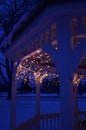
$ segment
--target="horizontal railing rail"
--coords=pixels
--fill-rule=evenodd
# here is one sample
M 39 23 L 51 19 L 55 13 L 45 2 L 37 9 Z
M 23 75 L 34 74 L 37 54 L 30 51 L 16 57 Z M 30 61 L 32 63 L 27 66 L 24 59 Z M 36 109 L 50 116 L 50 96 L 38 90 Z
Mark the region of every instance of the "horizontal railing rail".
M 37 116 L 36 116 L 32 118 L 23 123 L 18 126 L 17 126 L 15 130 L 37 130 L 37 126 L 38 120 L 39 120 Z
M 61 117 L 60 113 L 56 113 L 52 114 L 45 114 L 38 116 L 40 117 L 36 116 L 29 120 L 23 123 L 16 127 L 16 130 L 60 130 L 60 115 Z
M 23 123 L 18 126 L 17 126 L 15 130 L 61 130 L 61 120 L 60 122 L 61 117 L 61 113 L 53 113 L 51 114 L 42 114 L 38 117 L 39 116 L 36 116 L 31 119 L 30 119 L 27 121 Z M 86 111 L 79 111 L 78 114 L 79 119 L 78 117 L 79 120 L 79 130 L 86 130 Z

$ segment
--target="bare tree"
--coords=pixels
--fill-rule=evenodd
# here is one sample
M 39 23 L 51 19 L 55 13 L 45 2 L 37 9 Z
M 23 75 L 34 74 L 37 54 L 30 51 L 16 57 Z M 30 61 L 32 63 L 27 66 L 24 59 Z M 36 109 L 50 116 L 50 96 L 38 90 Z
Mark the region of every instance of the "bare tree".
M 2 37 L 0 38 L 1 42 L 5 36 L 7 36 L 12 29 L 14 25 L 15 24 L 16 24 L 21 17 L 23 15 L 28 11 L 31 13 L 36 7 L 36 5 L 42 0 L 37 1 L 39 0 L 0 0 L 0 30 L 3 30 Z
M 8 99 L 11 99 L 11 93 L 12 79 L 12 70 L 13 66 L 12 61 L 9 62 L 7 58 L 5 58 L 5 62 L 3 63 L 4 62 L 0 62 L 0 75 L 2 78 L 5 85 L 6 86 L 8 87 Z M 6 73 L 4 73 L 3 68 L 4 68 Z M 6 75 L 7 75 L 7 76 L 6 77 Z
M 30 15 L 32 11 L 33 13 L 34 9 L 35 9 L 39 6 L 42 1 L 45 1 L 43 0 L 0 0 L 0 46 L 4 38 L 7 37 L 11 31 L 13 27 L 18 21 L 21 17 L 23 15 L 28 11 L 28 12 Z M 4 81 L 7 85 L 8 87 L 9 85 L 8 92 L 8 99 L 11 99 L 11 92 L 12 76 L 12 63 L 9 63 L 8 59 L 7 61 L 7 57 L 6 59 L 5 62 L 6 60 L 5 64 L 0 63 L 0 74 L 2 77 Z M 6 68 L 7 75 L 8 77 L 8 82 L 6 79 L 3 73 L 3 71 L 1 67 L 2 65 L 5 69 Z

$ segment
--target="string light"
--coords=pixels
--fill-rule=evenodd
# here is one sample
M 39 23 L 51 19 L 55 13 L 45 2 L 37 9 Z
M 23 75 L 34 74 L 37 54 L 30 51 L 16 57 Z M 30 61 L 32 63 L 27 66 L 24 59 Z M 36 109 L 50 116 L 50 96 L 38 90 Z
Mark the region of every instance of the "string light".
M 57 40 L 53 40 L 55 41 L 51 41 L 53 42 L 51 43 L 55 50 L 58 50 L 58 45 Z
M 46 77 L 52 75 L 50 76 L 54 75 L 57 76 L 56 69 L 54 65 L 54 63 L 51 57 L 46 53 L 45 53 L 44 53 L 41 49 L 37 50 L 28 56 L 25 57 L 19 65 L 17 69 L 17 71 L 16 76 L 18 80 L 20 79 L 21 81 L 24 77 L 26 79 L 24 80 L 26 83 L 27 77 L 28 75 L 30 80 L 34 78 L 36 81 L 37 77 L 41 77 L 39 79 L 40 83 L 42 83 L 42 80 Z
M 80 75 L 76 73 L 74 73 L 73 78 L 73 84 L 76 86 L 78 86 L 80 82 L 84 77 L 83 75 Z

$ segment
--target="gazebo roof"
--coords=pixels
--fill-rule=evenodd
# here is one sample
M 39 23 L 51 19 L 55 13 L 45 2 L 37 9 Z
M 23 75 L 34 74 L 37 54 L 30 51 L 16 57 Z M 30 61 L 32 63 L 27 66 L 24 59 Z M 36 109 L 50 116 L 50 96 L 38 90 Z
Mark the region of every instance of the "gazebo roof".
M 55 12 L 59 15 L 60 15 L 64 14 L 68 12 L 72 12 L 75 11 L 76 7 L 77 6 L 79 9 L 79 7 L 83 8 L 81 7 L 85 8 L 85 5 L 81 2 L 80 1 L 82 0 L 80 0 L 77 2 L 78 1 L 76 0 L 41 0 L 41 2 L 38 2 L 38 4 L 36 8 L 32 9 L 32 12 L 29 11 L 24 14 L 14 26 L 12 30 L 9 34 L 7 38 L 6 36 L 5 40 L 4 38 L 0 46 L 0 50 L 4 52 L 5 52 L 8 47 L 6 46 L 9 46 L 10 42 L 11 42 L 23 32 L 27 27 L 28 26 L 32 25 L 30 24 L 33 23 L 34 20 L 38 18 L 36 17 L 41 14 L 45 9 L 46 12 L 50 13 L 48 12 L 50 12 L 51 14 L 52 10 L 55 8 L 57 12 Z M 49 7 L 52 8 L 51 13 L 48 9 L 48 8 L 47 9 L 48 11 L 47 12 L 46 10 L 46 6 L 47 7 Z M 78 7 L 77 4 L 78 2 Z M 73 10 L 72 8 L 73 5 Z M 9 48 L 10 50 L 10 47 Z

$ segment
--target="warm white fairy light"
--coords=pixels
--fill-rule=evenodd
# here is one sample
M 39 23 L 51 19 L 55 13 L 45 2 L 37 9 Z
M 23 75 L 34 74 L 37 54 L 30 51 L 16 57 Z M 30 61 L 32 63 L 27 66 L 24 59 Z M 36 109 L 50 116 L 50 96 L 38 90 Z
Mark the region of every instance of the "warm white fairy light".
M 43 79 L 49 75 L 46 73 L 44 74 L 41 76 L 40 75 L 39 81 L 40 79 L 40 83 L 42 83 Z
M 76 73 L 74 73 L 73 80 L 73 84 L 76 86 L 78 86 L 80 82 L 83 78 L 83 75 L 79 75 Z
M 25 81 L 26 83 L 27 77 L 28 75 L 30 80 L 33 78 L 37 79 L 38 77 L 41 84 L 43 80 L 43 79 L 48 76 L 51 76 L 52 78 L 52 74 L 53 75 L 57 77 L 57 74 L 55 68 L 54 63 L 51 57 L 46 53 L 42 52 L 42 50 L 40 49 L 34 52 L 28 56 L 27 56 L 24 58 L 23 58 L 21 63 L 18 67 L 16 77 L 18 78 L 16 79 L 21 79 L 25 78 L 24 82 Z M 52 69 L 53 67 L 53 71 Z M 34 74 L 34 78 L 33 76 Z
M 52 46 L 56 49 L 54 50 L 58 50 L 58 45 L 57 40 L 53 40 L 55 41 L 52 41 Z

